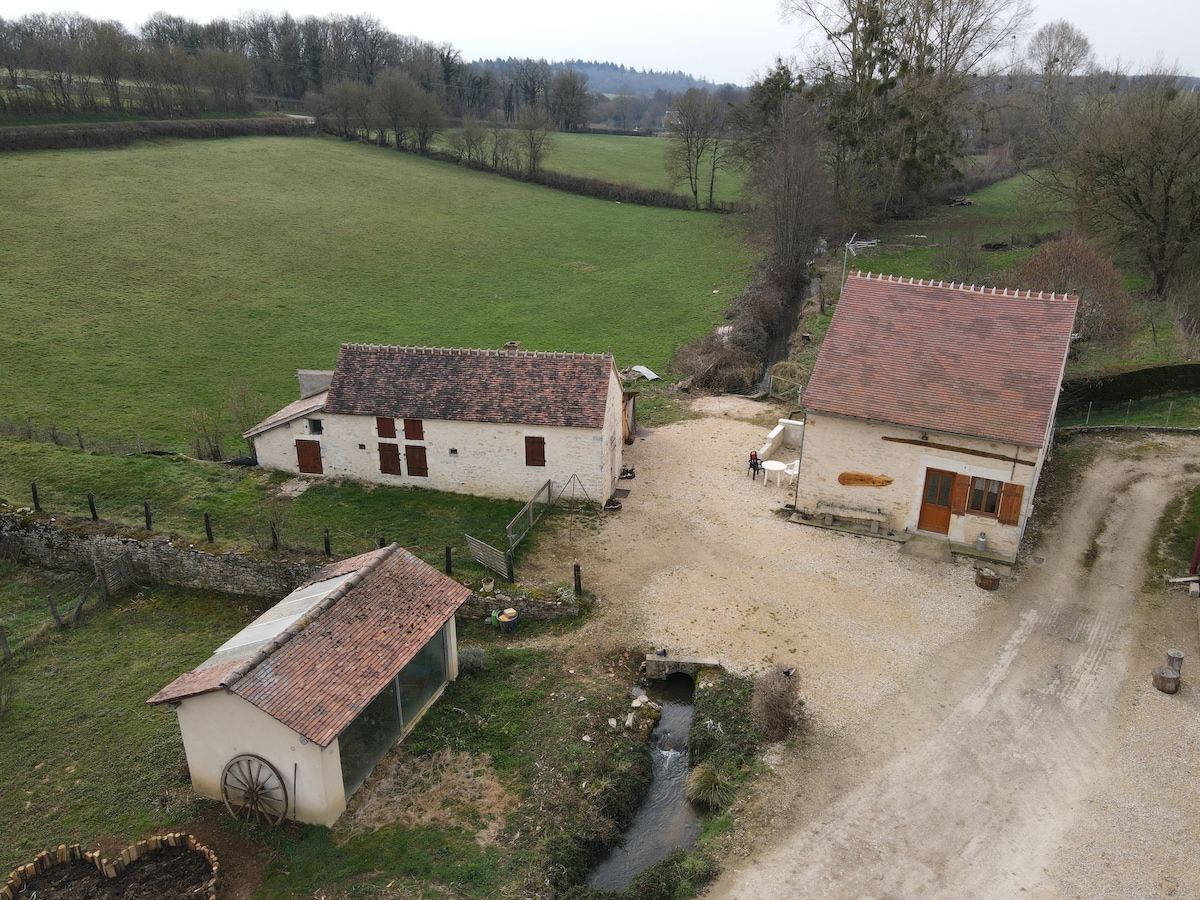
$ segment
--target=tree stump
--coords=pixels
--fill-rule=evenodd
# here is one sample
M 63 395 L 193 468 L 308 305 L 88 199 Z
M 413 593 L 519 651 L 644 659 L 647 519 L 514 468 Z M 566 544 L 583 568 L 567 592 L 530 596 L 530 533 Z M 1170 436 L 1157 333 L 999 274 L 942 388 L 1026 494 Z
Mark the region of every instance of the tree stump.
M 1181 667 L 1184 656 L 1182 652 L 1176 649 L 1169 649 L 1167 652 L 1167 666 L 1173 669 L 1177 676 L 1181 671 Z
M 989 568 L 981 568 L 976 570 L 975 577 L 975 584 L 979 587 L 985 590 L 992 591 L 998 589 L 1000 582 L 1000 576 L 993 570 Z
M 1152 673 L 1152 682 L 1157 689 L 1168 694 L 1173 694 L 1178 690 L 1180 677 L 1178 673 L 1170 666 L 1159 666 L 1154 669 Z

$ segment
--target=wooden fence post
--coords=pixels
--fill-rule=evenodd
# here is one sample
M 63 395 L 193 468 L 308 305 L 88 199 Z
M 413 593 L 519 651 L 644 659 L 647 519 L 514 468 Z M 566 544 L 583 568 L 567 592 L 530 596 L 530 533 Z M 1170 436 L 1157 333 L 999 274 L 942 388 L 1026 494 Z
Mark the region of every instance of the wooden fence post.
M 87 496 L 92 522 L 98 522 L 98 515 L 94 495 L 92 492 L 88 492 Z
M 144 502 L 144 510 L 145 526 L 147 531 L 153 531 L 151 509 L 148 500 Z
M 272 548 L 275 552 L 279 550 L 279 538 L 276 524 L 273 520 L 270 524 Z
M 581 568 L 580 564 L 576 563 L 573 568 L 574 580 L 574 593 L 576 598 L 580 597 L 582 593 L 581 576 Z
M 210 544 L 214 541 L 212 527 L 211 518 L 209 513 L 205 512 L 204 517 L 205 531 L 207 540 Z
M 38 491 L 36 482 L 32 482 L 31 485 L 34 512 L 41 512 L 41 509 Z
M 449 576 L 452 574 L 452 548 L 448 544 L 445 548 L 445 574 Z
M 54 602 L 51 594 L 47 594 L 47 599 L 48 605 L 57 626 L 60 630 L 64 628 L 64 624 Z
M 382 536 L 378 538 L 378 545 L 379 549 L 383 549 L 385 546 L 385 540 Z
M 331 550 L 330 529 L 328 525 L 324 529 L 324 552 L 326 556 L 332 556 Z
M 511 550 L 505 554 L 506 566 L 506 575 L 507 581 L 511 584 L 515 583 L 515 578 L 513 558 L 513 554 Z
M 81 430 L 77 425 L 76 434 L 78 443 L 81 450 L 85 449 L 84 443 Z

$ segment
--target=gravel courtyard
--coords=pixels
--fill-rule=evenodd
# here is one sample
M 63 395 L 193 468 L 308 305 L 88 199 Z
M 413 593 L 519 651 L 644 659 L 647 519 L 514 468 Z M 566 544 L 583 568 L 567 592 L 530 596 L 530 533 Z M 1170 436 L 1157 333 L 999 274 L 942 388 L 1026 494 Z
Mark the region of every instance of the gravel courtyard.
M 626 449 L 626 464 L 637 467 L 629 498 L 596 530 L 576 529 L 544 544 L 520 574 L 563 580 L 576 560 L 599 599 L 598 614 L 569 641 L 625 639 L 689 654 L 713 656 L 740 673 L 789 663 L 799 666 L 808 719 L 802 736 L 768 754 L 771 770 L 736 811 L 741 828 L 719 844 L 726 871 L 708 895 L 715 898 L 816 897 L 944 897 L 1200 897 L 1200 699 L 1187 673 L 1200 671 L 1196 608 L 1184 592 L 1144 591 L 1143 559 L 1164 503 L 1200 479 L 1200 446 L 1193 437 L 1101 445 L 1095 462 L 1029 561 L 992 594 L 976 588 L 969 563 L 937 563 L 901 556 L 897 544 L 790 524 L 777 510 L 792 498 L 787 488 L 747 479 L 745 457 L 764 440 L 763 407 L 737 399 L 711 398 L 697 408 L 705 417 L 654 430 Z M 1170 646 L 1185 652 L 1184 685 L 1173 697 L 1156 692 L 1148 676 Z M 1093 543 L 1100 551 L 1091 563 L 1083 561 Z

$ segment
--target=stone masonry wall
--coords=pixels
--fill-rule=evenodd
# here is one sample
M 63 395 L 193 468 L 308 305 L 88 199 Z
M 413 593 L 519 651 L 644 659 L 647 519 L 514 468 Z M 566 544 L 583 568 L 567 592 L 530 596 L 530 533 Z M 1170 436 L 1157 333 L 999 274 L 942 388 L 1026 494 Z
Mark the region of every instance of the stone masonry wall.
M 86 532 L 86 524 L 73 531 L 70 521 L 65 528 L 47 519 L 0 512 L 0 554 L 14 556 L 53 570 L 91 572 L 95 569 L 94 560 L 105 562 L 122 553 L 128 553 L 132 564 L 134 580 L 141 584 L 165 584 L 280 600 L 314 573 L 321 564 L 308 562 L 256 559 L 233 552 L 218 554 L 188 546 L 177 546 L 166 540 L 142 540 L 132 537 Z

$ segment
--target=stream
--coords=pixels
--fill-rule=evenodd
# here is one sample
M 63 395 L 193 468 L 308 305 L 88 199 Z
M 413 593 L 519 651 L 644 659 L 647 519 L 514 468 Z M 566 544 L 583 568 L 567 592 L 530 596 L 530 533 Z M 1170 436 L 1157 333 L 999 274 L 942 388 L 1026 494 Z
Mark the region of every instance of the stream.
M 688 851 L 693 848 L 701 830 L 702 818 L 685 796 L 685 783 L 689 772 L 687 742 L 693 711 L 693 682 L 687 675 L 673 675 L 660 685 L 656 685 L 646 691 L 647 696 L 663 704 L 661 717 L 650 738 L 653 767 L 652 778 L 645 797 L 621 841 L 593 870 L 586 883 L 591 887 L 608 890 L 620 890 L 627 886 L 636 874 L 680 846 Z

